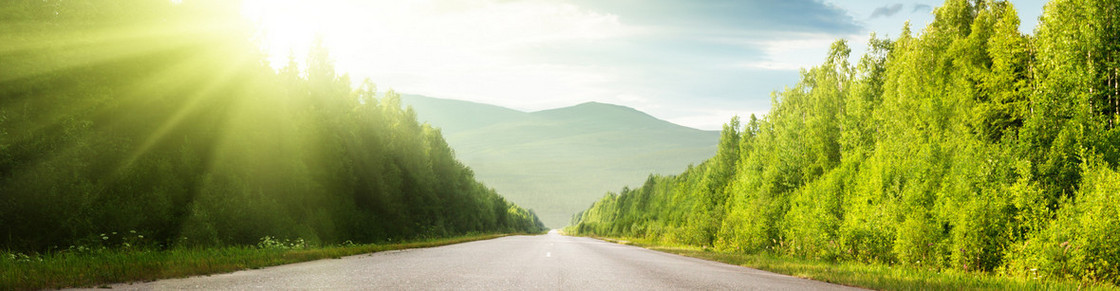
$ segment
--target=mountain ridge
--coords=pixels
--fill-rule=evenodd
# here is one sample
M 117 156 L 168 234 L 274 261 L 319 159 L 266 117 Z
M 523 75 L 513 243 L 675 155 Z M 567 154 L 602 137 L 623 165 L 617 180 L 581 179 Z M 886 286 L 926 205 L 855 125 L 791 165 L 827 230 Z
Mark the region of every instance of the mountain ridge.
M 682 171 L 691 164 L 699 163 L 714 155 L 720 132 L 691 128 L 669 122 L 627 106 L 598 102 L 588 102 L 566 107 L 527 112 L 489 104 L 405 94 L 401 96 L 402 104 L 412 106 L 421 122 L 427 122 L 441 130 L 461 161 L 473 169 L 479 179 L 515 203 L 535 210 L 548 227 L 557 228 L 566 225 L 571 215 L 597 200 L 604 192 L 615 191 L 624 185 L 638 186 L 651 174 L 670 174 Z

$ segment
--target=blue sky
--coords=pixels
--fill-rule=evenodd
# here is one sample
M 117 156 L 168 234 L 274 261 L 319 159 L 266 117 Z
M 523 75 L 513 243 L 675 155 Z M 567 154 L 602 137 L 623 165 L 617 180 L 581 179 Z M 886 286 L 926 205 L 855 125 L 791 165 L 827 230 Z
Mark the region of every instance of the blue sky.
M 770 92 L 797 82 L 799 69 L 820 63 L 833 40 L 848 39 L 857 60 L 871 32 L 894 39 L 908 19 L 917 33 L 932 19 L 931 10 L 943 2 L 929 1 L 707 0 L 461 0 L 371 1 L 347 0 L 302 1 L 249 0 L 245 14 L 260 21 L 271 34 L 264 42 L 277 61 L 285 60 L 290 50 L 299 55 L 315 33 L 321 33 L 336 59 L 337 67 L 356 79 L 369 78 L 383 89 L 391 88 L 401 92 L 494 104 L 526 111 L 542 110 L 596 101 L 630 106 L 678 124 L 704 129 L 717 129 L 734 115 L 763 114 L 769 110 Z M 1010 1 L 1017 8 L 1025 34 L 1033 31 L 1045 1 Z

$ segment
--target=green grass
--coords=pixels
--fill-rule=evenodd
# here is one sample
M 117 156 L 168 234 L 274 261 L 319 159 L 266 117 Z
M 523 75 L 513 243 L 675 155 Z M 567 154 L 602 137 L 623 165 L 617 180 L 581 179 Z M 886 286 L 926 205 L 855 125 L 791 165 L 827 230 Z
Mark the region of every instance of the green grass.
M 1071 290 L 1120 290 L 1117 286 L 1106 283 L 1095 282 L 1081 282 L 1051 279 L 1039 279 L 1017 278 L 988 273 L 928 269 L 849 262 L 827 262 L 767 254 L 722 253 L 696 247 L 659 245 L 638 239 L 626 240 L 611 238 L 599 238 L 611 242 L 638 246 L 653 250 L 758 269 L 803 278 L 850 286 L 881 290 Z
M 96 287 L 116 283 L 144 281 L 228 272 L 315 260 L 391 250 L 432 247 L 501 237 L 505 234 L 486 234 L 424 240 L 391 244 L 372 244 L 288 249 L 280 248 L 264 249 L 248 246 L 234 247 L 137 251 L 133 250 L 107 250 L 84 252 L 64 252 L 25 257 L 20 255 L 0 252 L 0 290 L 22 290 L 73 287 Z

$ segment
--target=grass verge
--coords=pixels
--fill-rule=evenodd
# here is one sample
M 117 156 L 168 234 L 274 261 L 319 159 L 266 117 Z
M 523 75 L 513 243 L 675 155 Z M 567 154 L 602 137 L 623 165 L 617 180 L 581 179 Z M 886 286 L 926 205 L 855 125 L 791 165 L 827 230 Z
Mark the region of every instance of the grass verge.
M 597 238 L 616 243 L 638 246 L 653 250 L 731 264 L 809 279 L 843 285 L 880 290 L 1066 290 L 1120 290 L 1116 285 L 1098 282 L 1083 282 L 1049 279 L 1016 278 L 987 273 L 929 269 L 848 262 L 827 262 L 767 254 L 754 254 L 724 253 L 688 246 L 666 246 L 652 243 L 639 239 Z
M 144 281 L 221 273 L 330 258 L 392 250 L 432 247 L 502 237 L 506 234 L 485 234 L 387 244 L 370 244 L 299 249 L 263 249 L 249 246 L 193 249 L 176 249 L 159 251 L 107 250 L 84 253 L 56 253 L 29 257 L 3 253 L 0 259 L 0 290 L 26 290 L 71 287 L 96 287 L 116 283 Z

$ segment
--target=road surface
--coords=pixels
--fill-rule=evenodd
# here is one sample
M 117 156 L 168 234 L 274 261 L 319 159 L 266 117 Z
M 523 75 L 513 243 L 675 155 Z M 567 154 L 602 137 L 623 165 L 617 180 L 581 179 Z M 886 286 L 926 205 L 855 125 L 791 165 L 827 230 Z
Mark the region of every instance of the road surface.
M 513 236 L 431 248 L 391 251 L 301 263 L 223 274 L 141 283 L 112 285 L 114 289 L 139 290 L 162 289 L 190 289 L 219 290 L 242 289 L 421 290 L 463 289 L 470 290 L 840 290 L 853 288 L 797 278 L 763 271 L 606 242 L 589 238 L 563 236 L 553 232 L 546 235 L 530 236 Z

